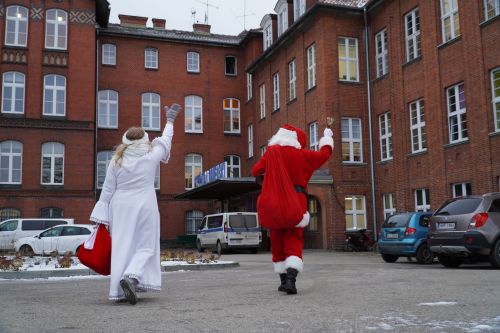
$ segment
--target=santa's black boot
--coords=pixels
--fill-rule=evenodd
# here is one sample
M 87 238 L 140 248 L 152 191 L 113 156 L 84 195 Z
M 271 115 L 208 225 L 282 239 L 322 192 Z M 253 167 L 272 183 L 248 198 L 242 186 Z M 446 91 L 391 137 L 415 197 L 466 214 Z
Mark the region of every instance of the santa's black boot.
M 281 282 L 281 285 L 278 287 L 278 291 L 285 292 L 286 292 L 285 286 L 286 280 L 287 273 L 286 275 L 286 273 L 282 273 L 280 274 L 279 274 Z
M 284 288 L 288 295 L 289 294 L 297 294 L 297 291 L 295 283 L 296 282 L 296 278 L 298 274 L 298 270 L 297 270 L 293 268 L 287 268 L 286 279 Z

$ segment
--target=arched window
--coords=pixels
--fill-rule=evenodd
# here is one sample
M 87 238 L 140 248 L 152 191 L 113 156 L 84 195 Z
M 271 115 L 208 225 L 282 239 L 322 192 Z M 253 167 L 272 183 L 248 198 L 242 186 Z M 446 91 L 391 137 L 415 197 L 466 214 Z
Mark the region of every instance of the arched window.
M 62 185 L 64 182 L 64 153 L 65 147 L 63 144 L 54 142 L 49 142 L 42 145 L 42 157 L 41 180 L 41 185 Z
M 192 211 L 187 211 L 185 214 L 185 233 L 189 235 L 196 234 L 198 228 L 203 218 L 204 214 L 202 211 L 196 210 L 190 210 Z
M 202 133 L 203 131 L 203 125 L 202 121 L 203 117 L 203 99 L 198 96 L 191 95 L 185 97 L 185 132 L 189 132 Z
M 104 90 L 98 92 L 98 124 L 99 128 L 118 128 L 118 94 L 116 91 L 108 90 Z
M 191 189 L 195 187 L 195 178 L 202 173 L 202 156 L 198 154 L 189 154 L 185 156 L 185 189 Z
M 108 167 L 113 155 L 113 151 L 101 151 L 97 153 L 97 187 L 99 190 L 103 186 Z
M 0 222 L 10 219 L 16 218 L 20 218 L 21 217 L 21 213 L 19 209 L 13 208 L 0 208 Z
M 65 116 L 66 88 L 66 77 L 59 75 L 46 75 L 44 78 L 44 91 L 43 96 L 44 100 L 43 111 L 43 115 L 56 116 Z
M 62 218 L 63 216 L 63 211 L 61 208 L 53 207 L 44 207 L 46 208 L 42 208 L 41 211 L 40 217 L 43 218 Z
M 46 48 L 55 49 L 60 49 L 67 50 L 67 29 L 68 27 L 67 14 L 64 10 L 58 9 L 51 9 L 46 11 L 46 23 L 45 46 Z
M 223 100 L 224 116 L 224 133 L 240 133 L 240 100 L 233 98 L 228 98 Z
M 240 157 L 235 155 L 229 155 L 224 157 L 224 161 L 226 162 L 227 177 L 230 178 L 239 178 L 240 176 Z
M 0 184 L 21 184 L 22 174 L 22 166 L 23 144 L 17 141 L 4 141 L 0 143 Z
M 160 95 L 153 93 L 143 93 L 142 96 L 142 127 L 147 130 L 160 130 Z
M 23 73 L 15 72 L 6 72 L 3 74 L 2 87 L 2 113 L 17 114 L 24 114 L 25 86 L 25 76 Z
M 25 47 L 27 46 L 28 26 L 28 9 L 24 7 L 18 6 L 8 6 L 6 12 L 6 17 L 5 40 L 5 45 L 14 46 L 20 46 Z

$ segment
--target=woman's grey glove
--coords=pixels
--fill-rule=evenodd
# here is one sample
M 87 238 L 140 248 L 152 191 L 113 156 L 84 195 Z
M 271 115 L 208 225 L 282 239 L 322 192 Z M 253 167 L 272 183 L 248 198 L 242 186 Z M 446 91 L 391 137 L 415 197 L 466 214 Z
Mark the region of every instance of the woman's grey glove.
M 174 122 L 177 116 L 181 109 L 181 106 L 178 104 L 174 103 L 169 107 L 165 107 L 165 110 L 168 123 L 169 122 Z

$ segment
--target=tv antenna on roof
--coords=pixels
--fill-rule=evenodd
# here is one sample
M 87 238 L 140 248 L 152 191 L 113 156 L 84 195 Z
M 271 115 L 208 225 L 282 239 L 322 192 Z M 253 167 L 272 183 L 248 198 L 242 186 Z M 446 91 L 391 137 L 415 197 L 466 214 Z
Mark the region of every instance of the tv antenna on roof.
M 194 8 L 191 9 L 191 14 L 193 19 L 193 23 L 196 23 L 196 9 Z
M 208 24 L 208 17 L 209 7 L 212 7 L 216 9 L 218 9 L 220 8 L 214 5 L 211 5 L 209 2 L 209 0 L 202 1 L 200 0 L 196 0 L 196 1 L 205 5 L 206 5 L 205 20 L 205 24 Z

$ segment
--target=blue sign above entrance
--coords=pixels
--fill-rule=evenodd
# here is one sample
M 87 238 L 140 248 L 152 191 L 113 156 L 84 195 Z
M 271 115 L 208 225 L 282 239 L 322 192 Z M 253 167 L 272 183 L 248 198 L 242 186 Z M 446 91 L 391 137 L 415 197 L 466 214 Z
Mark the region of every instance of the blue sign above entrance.
M 227 167 L 226 162 L 224 162 L 211 168 L 195 178 L 195 187 L 198 187 L 221 178 L 226 178 L 227 176 Z

